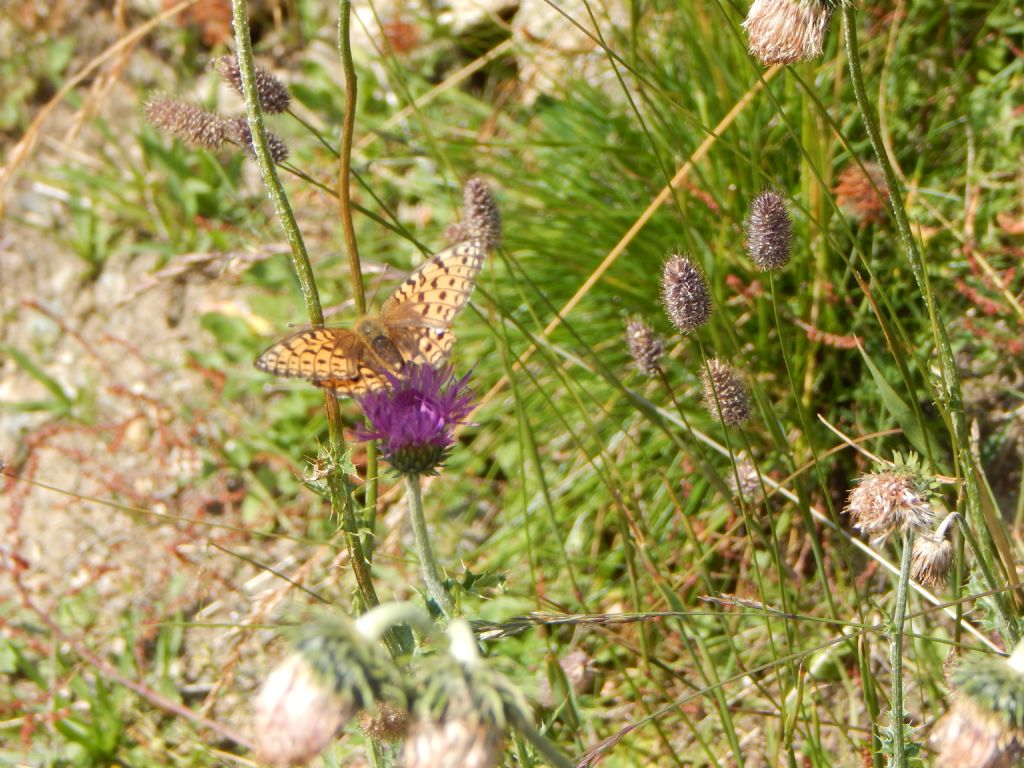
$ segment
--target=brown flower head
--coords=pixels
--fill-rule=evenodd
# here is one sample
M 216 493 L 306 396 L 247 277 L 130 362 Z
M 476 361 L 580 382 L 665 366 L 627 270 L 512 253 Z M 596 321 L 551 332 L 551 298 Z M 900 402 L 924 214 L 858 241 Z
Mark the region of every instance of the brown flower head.
M 913 545 L 910 574 L 912 579 L 926 586 L 933 588 L 939 588 L 947 582 L 953 562 L 953 548 L 951 543 L 944 535 L 925 532 L 915 538 Z
M 872 162 L 864 163 L 862 168 L 858 162 L 850 162 L 839 175 L 833 188 L 837 205 L 846 213 L 862 224 L 884 222 L 887 216 L 889 193 L 882 170 L 877 164 Z
M 255 151 L 253 145 L 253 137 L 246 116 L 240 116 L 229 121 L 229 131 L 231 138 L 251 155 L 255 156 Z M 274 163 L 282 163 L 287 159 L 289 152 L 287 146 L 282 139 L 272 132 L 267 131 L 266 136 L 271 158 Z
M 674 253 L 664 264 L 661 285 L 662 302 L 667 316 L 680 332 L 687 334 L 707 323 L 710 318 L 712 310 L 712 301 L 709 287 L 703 271 L 690 257 Z
M 628 321 L 626 331 L 626 338 L 630 356 L 636 369 L 648 376 L 655 376 L 661 368 L 660 363 L 661 358 L 664 354 L 664 342 L 641 318 L 633 318 Z
M 929 739 L 930 745 L 940 753 L 936 764 L 948 768 L 1015 768 L 1024 756 L 1024 672 L 1021 655 L 1024 645 L 1019 645 L 1009 659 L 985 657 L 978 658 L 966 657 L 952 675 L 955 688 L 952 706 L 936 725 Z
M 731 366 L 719 358 L 708 360 L 707 368 L 702 375 L 705 404 L 711 414 L 729 426 L 739 426 L 746 422 L 751 415 L 750 395 L 746 385 Z
M 262 110 L 266 113 L 281 113 L 288 109 L 290 102 L 290 94 L 286 85 L 274 75 L 264 68 L 257 65 L 255 69 L 255 84 L 257 93 Z M 215 60 L 215 67 L 225 82 L 238 93 L 242 95 L 242 84 L 238 61 L 235 56 L 223 56 Z
M 205 109 L 197 104 L 181 101 L 172 97 L 160 95 L 149 100 L 145 106 L 146 119 L 157 129 L 191 145 L 215 149 L 223 145 L 229 135 L 228 121 L 220 115 Z
M 377 741 L 394 742 L 404 738 L 409 728 L 409 713 L 405 708 L 399 707 L 383 702 L 377 702 L 376 714 L 365 711 L 359 713 L 358 718 L 359 725 L 364 734 Z
M 464 189 L 463 229 L 466 236 L 483 239 L 489 251 L 500 247 L 502 240 L 502 222 L 500 212 L 492 191 L 486 182 L 479 178 L 471 178 L 466 183 Z
M 783 196 L 777 190 L 768 189 L 756 196 L 752 202 L 749 215 L 745 222 L 747 241 L 747 252 L 752 261 L 763 271 L 781 269 L 787 265 L 790 259 L 792 244 L 793 226 Z
M 871 537 L 884 537 L 893 531 L 909 528 L 919 532 L 929 532 L 934 522 L 935 513 L 928 499 L 929 494 L 927 484 L 918 479 L 914 473 L 901 469 L 871 473 L 860 478 L 856 487 L 851 491 L 845 511 L 849 514 L 854 527 Z
M 821 55 L 825 37 L 834 8 L 832 0 L 754 0 L 742 25 L 747 32 L 750 53 L 766 65 L 785 64 L 813 59 Z

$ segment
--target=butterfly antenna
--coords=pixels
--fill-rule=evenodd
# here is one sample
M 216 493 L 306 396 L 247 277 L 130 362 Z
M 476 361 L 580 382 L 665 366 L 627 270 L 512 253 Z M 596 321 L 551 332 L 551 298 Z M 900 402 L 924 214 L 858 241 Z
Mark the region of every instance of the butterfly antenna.
M 375 286 L 369 301 L 367 303 L 368 307 L 376 304 L 377 297 L 386 278 L 391 269 L 390 265 L 385 264 L 383 269 L 379 276 L 375 282 Z

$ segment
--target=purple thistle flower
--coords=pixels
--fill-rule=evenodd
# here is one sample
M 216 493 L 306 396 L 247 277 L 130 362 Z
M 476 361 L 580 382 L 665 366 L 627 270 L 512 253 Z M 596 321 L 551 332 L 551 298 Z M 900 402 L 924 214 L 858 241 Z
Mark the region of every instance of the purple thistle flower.
M 384 457 L 398 473 L 408 475 L 434 475 L 452 448 L 454 427 L 464 423 L 471 411 L 473 394 L 467 386 L 470 374 L 457 380 L 449 364 L 438 369 L 425 365 L 410 366 L 408 376 L 400 378 L 389 376 L 390 389 L 370 393 L 361 398 L 360 402 L 368 422 L 368 428 L 361 428 L 356 431 L 357 440 L 380 440 Z

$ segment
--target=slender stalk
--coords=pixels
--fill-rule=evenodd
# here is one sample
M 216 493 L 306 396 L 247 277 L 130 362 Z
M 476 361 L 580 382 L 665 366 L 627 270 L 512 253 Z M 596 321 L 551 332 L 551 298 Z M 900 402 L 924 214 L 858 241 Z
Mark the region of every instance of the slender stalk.
M 357 79 L 351 48 L 351 0 L 339 0 L 339 31 L 338 42 L 345 83 L 345 101 L 338 164 L 337 196 L 340 216 L 349 260 L 350 276 L 354 301 L 357 312 L 361 315 L 365 314 L 367 309 L 358 248 L 352 214 L 351 189 L 351 159 L 358 89 Z M 373 441 L 367 445 L 365 488 L 365 527 L 371 534 L 363 539 L 368 559 L 372 558 L 373 540 L 372 533 L 375 528 L 379 469 L 377 444 Z
M 931 320 L 940 363 L 943 399 L 967 495 L 967 518 L 977 533 L 981 547 L 978 551 L 980 568 L 990 589 L 998 589 L 1000 584 L 995 575 L 996 565 L 999 561 L 990 536 L 982 535 L 988 530 L 985 522 L 974 460 L 970 452 L 969 434 L 963 404 L 960 378 L 946 328 L 940 317 L 928 283 L 923 259 L 912 231 L 899 184 L 884 146 L 876 118 L 868 100 L 860 65 L 855 12 L 851 3 L 842 4 L 845 41 L 852 85 L 859 110 L 874 153 L 885 178 L 891 205 L 902 243 L 916 281 L 926 304 Z M 993 603 L 1012 644 L 1019 640 L 1019 628 L 1007 605 L 1005 596 L 996 594 Z
M 246 0 L 232 0 L 232 7 L 236 53 L 256 161 L 280 222 L 291 248 L 293 267 L 298 278 L 310 323 L 315 326 L 323 326 L 323 314 L 313 272 L 297 222 L 269 151 L 263 119 L 255 84 L 255 77 Z M 369 609 L 379 604 L 358 534 L 358 526 L 352 506 L 351 488 L 347 477 L 333 469 L 329 478 L 332 508 L 342 521 L 351 562 L 363 603 Z M 339 458 L 344 455 L 345 445 L 336 395 L 332 390 L 324 390 L 332 463 L 340 467 Z M 390 634 L 389 646 L 393 654 L 411 649 L 403 649 Z
M 352 217 L 350 196 L 351 156 L 357 97 L 357 81 L 351 49 L 350 31 L 351 9 L 351 0 L 339 0 L 339 45 L 345 84 L 345 101 L 340 144 L 337 188 L 339 211 L 347 250 L 354 300 L 357 312 L 362 315 L 367 311 L 358 249 Z
M 903 726 L 904 718 L 903 655 L 903 642 L 909 586 L 914 533 L 909 528 L 904 531 L 900 577 L 897 586 L 896 603 L 890 631 L 891 697 L 890 720 L 892 740 L 892 757 L 891 768 L 906 768 L 907 764 L 906 748 Z
M 439 569 L 433 554 L 429 539 L 423 508 L 420 479 L 419 475 L 406 474 L 407 495 L 410 517 L 417 551 L 421 566 L 421 573 L 429 594 L 436 603 L 446 618 L 451 619 L 454 614 L 454 604 L 450 596 L 444 588 Z

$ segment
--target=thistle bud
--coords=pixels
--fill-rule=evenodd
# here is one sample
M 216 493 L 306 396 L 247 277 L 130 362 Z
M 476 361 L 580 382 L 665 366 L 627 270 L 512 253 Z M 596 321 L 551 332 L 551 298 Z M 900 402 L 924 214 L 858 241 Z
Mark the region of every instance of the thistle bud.
M 262 110 L 266 113 L 281 113 L 288 109 L 290 102 L 290 94 L 286 85 L 274 75 L 264 68 L 257 65 L 254 72 L 255 76 L 255 86 Z M 216 59 L 215 66 L 224 81 L 239 94 L 243 93 L 242 84 L 238 61 L 235 56 L 224 56 Z
M 1013 768 L 1024 755 L 1024 678 L 1021 655 L 1024 645 L 1019 645 L 1009 659 L 984 657 L 971 659 L 966 657 L 952 675 L 956 687 L 951 707 L 935 726 L 929 740 L 931 746 L 940 753 L 935 764 L 948 768 Z
M 148 121 L 157 129 L 191 145 L 217 149 L 229 138 L 229 122 L 223 117 L 196 104 L 182 101 L 166 96 L 157 96 L 146 102 L 145 111 Z
M 747 32 L 750 53 L 766 65 L 785 64 L 813 59 L 821 55 L 825 36 L 834 8 L 832 0 L 754 0 L 742 25 Z
M 471 178 L 465 184 L 464 193 L 463 226 L 469 236 L 482 239 L 489 251 L 500 247 L 502 240 L 502 222 L 497 203 L 489 186 L 481 178 Z
M 660 361 L 664 353 L 664 342 L 641 318 L 633 318 L 627 323 L 626 337 L 629 353 L 636 369 L 647 376 L 655 376 L 661 368 Z
M 919 532 L 930 530 L 934 522 L 935 514 L 929 500 L 928 484 L 912 472 L 902 468 L 872 473 L 859 478 L 857 485 L 850 494 L 845 510 L 850 516 L 853 526 L 871 537 L 883 537 L 896 530 L 912 529 Z
M 753 262 L 763 271 L 781 269 L 789 263 L 792 245 L 792 221 L 787 210 L 784 198 L 778 191 L 770 189 L 762 192 L 752 201 L 749 215 L 745 222 L 747 241 L 747 253 Z
M 255 700 L 254 729 L 257 752 L 261 760 L 277 768 L 305 764 L 323 751 L 358 709 L 373 706 L 380 698 L 405 704 L 404 688 L 400 673 L 380 646 L 365 635 L 355 623 L 342 616 L 333 616 L 328 619 L 303 624 L 293 642 L 294 651 L 271 672 Z
M 520 691 L 503 676 L 487 668 L 479 657 L 475 637 L 467 622 L 458 618 L 450 624 L 447 631 L 450 639 L 448 654 L 439 654 L 425 661 L 417 671 L 417 697 L 415 707 L 416 721 L 405 744 L 403 754 L 404 768 L 491 768 L 498 764 L 503 731 L 510 721 L 529 722 L 532 717 L 530 705 Z
M 669 319 L 681 333 L 687 334 L 707 323 L 711 316 L 712 306 L 710 290 L 703 272 L 690 257 L 674 253 L 664 264 L 661 287 L 663 305 Z
M 403 765 L 407 768 L 494 768 L 500 760 L 501 732 L 495 727 L 471 718 L 457 718 L 439 722 L 421 721 L 414 726 L 403 747 Z
M 716 358 L 709 361 L 707 368 L 703 374 L 703 386 L 705 403 L 710 413 L 729 426 L 740 426 L 750 418 L 750 396 L 746 385 L 731 366 L 723 360 Z
M 240 116 L 229 121 L 228 131 L 232 139 L 251 155 L 255 156 L 252 133 L 246 117 Z M 276 164 L 284 162 L 289 154 L 287 146 L 282 139 L 272 132 L 266 131 L 266 138 L 272 161 Z
M 284 767 L 305 764 L 318 755 L 330 744 L 339 730 L 351 717 L 355 710 L 353 701 L 338 695 L 318 676 L 307 661 L 299 654 L 292 654 L 276 667 L 267 678 L 255 701 L 254 728 L 257 750 L 261 760 L 271 765 Z
M 911 560 L 911 568 L 910 575 L 912 579 L 926 586 L 933 588 L 941 587 L 947 582 L 953 562 L 953 548 L 951 542 L 940 534 L 933 534 L 925 532 L 920 534 L 914 541 Z

